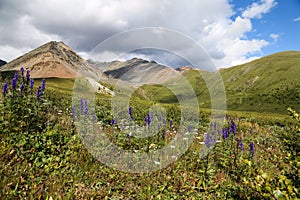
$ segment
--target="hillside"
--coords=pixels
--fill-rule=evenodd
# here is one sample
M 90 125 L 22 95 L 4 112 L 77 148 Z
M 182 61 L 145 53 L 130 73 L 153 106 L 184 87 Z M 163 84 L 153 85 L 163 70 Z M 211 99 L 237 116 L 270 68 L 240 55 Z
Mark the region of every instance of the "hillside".
M 100 76 L 101 72 L 95 68 L 90 64 L 78 55 L 69 47 L 62 42 L 51 41 L 17 58 L 1 67 L 1 71 L 18 70 L 22 67 L 26 70 L 31 70 L 31 77 L 36 78 L 46 78 L 50 77 L 67 78 L 75 78 L 79 69 L 96 74 Z
M 227 105 L 228 109 L 232 110 L 274 112 L 285 113 L 287 107 L 292 106 L 300 110 L 299 100 L 300 96 L 300 81 L 299 77 L 300 71 L 300 52 L 296 51 L 289 51 L 274 54 L 253 61 L 245 64 L 224 69 L 219 70 L 223 80 L 226 89 Z M 212 76 L 212 73 L 194 70 L 189 70 L 182 73 L 191 84 L 194 89 L 199 101 L 200 107 L 210 107 L 210 95 L 201 74 L 205 73 L 206 77 Z M 152 86 L 144 86 L 145 93 L 152 97 L 153 100 L 161 102 L 168 102 L 172 103 L 177 102 L 176 97 L 165 87 L 157 85 Z

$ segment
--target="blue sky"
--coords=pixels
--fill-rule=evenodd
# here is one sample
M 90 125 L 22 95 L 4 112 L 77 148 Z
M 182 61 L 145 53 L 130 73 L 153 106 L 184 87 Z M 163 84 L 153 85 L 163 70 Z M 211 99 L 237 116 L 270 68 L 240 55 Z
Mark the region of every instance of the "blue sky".
M 296 50 L 300 51 L 300 4 L 300 0 L 276 0 L 276 5 L 267 13 L 260 19 L 253 19 L 252 24 L 255 31 L 249 33 L 246 35 L 250 38 L 261 38 L 270 41 L 270 44 L 267 46 L 262 48 L 261 53 L 263 55 L 267 55 L 278 52 L 290 50 Z M 234 4 L 234 10 L 239 13 L 239 8 L 245 8 L 250 4 L 254 2 L 258 2 L 260 1 L 242 0 L 235 0 L 231 2 Z M 271 34 L 278 38 L 273 41 L 269 39 Z M 295 19 L 299 18 L 298 20 Z
M 23 54 L 39 46 L 52 40 L 64 42 L 83 57 L 88 58 L 91 51 L 100 43 L 116 34 L 139 28 L 152 27 L 161 27 L 179 32 L 192 39 L 203 47 L 217 68 L 228 67 L 244 63 L 277 52 L 289 50 L 300 50 L 300 41 L 298 37 L 300 30 L 300 0 L 190 0 L 186 1 L 180 0 L 93 0 L 86 1 L 76 0 L 32 0 L 25 3 L 20 3 L 21 0 L 2 0 L 0 4 L 0 59 L 10 61 Z M 130 54 L 125 58 L 138 57 L 148 59 L 159 60 L 164 64 L 174 67 L 180 67 L 181 62 L 174 57 L 154 51 L 137 51 Z M 119 53 L 118 49 L 124 49 L 124 45 L 129 46 L 144 38 L 132 38 L 121 44 L 116 44 L 111 48 L 106 50 L 101 57 L 102 61 L 107 61 L 114 56 L 118 57 Z M 179 49 L 189 51 L 185 44 L 174 40 L 171 45 L 176 44 Z

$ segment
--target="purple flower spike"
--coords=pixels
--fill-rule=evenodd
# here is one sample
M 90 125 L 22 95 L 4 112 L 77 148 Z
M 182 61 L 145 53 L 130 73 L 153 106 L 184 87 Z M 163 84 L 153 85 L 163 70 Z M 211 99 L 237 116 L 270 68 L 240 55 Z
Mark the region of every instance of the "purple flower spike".
M 132 116 L 133 114 L 131 105 L 128 110 L 128 114 L 130 115 L 130 119 L 132 120 Z
M 115 124 L 115 120 L 113 118 L 111 121 L 111 125 L 114 125 Z
M 20 70 L 23 78 L 24 74 L 24 70 L 25 71 L 23 67 L 20 68 Z
M 242 152 L 244 150 L 244 146 L 242 142 L 242 140 L 241 138 L 238 142 L 239 147 Z
M 2 92 L 4 96 L 5 97 L 8 92 L 8 83 L 4 83 L 2 87 Z
M 32 78 L 30 78 L 30 89 L 33 89 L 34 83 L 34 79 Z
M 236 134 L 236 125 L 234 121 L 232 120 L 231 119 L 230 132 L 232 132 L 235 136 Z
M 254 155 L 255 151 L 254 147 L 254 143 L 252 142 L 250 142 L 249 150 L 248 150 L 251 154 L 252 158 Z
M 42 79 L 42 86 L 41 87 L 42 91 L 44 91 L 46 86 L 46 82 L 45 79 Z
M 38 87 L 36 93 L 38 101 L 41 101 L 43 92 L 42 93 L 41 87 Z
M 13 79 L 12 82 L 11 87 L 12 85 L 12 90 L 14 90 L 16 88 L 18 79 L 18 74 L 15 74 Z
M 22 83 L 20 86 L 20 95 L 22 95 L 22 91 L 24 90 L 24 85 Z

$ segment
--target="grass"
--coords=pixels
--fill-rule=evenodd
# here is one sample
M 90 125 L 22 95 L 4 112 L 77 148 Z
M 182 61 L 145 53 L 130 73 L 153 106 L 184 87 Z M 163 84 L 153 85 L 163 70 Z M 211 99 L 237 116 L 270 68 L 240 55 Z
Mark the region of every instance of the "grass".
M 93 122 L 91 116 L 83 113 L 78 105 L 76 113 L 72 118 L 71 95 L 73 80 L 47 79 L 45 91 L 40 102 L 36 99 L 35 92 L 26 89 L 23 97 L 17 90 L 11 91 L 7 94 L 15 94 L 12 100 L 9 96 L 1 97 L 0 110 L 1 114 L 0 121 L 1 136 L 0 151 L 0 199 L 159 199 L 296 199 L 299 195 L 299 133 L 297 133 L 299 122 L 286 114 L 226 111 L 228 117 L 224 126 L 209 124 L 210 109 L 201 109 L 201 119 L 193 131 L 194 136 L 192 144 L 184 154 L 165 168 L 152 172 L 147 172 L 135 174 L 121 171 L 107 166 L 93 157 L 83 144 L 81 138 Z M 151 137 L 140 139 L 133 137 L 127 137 L 128 131 L 119 129 L 123 123 L 111 124 L 112 117 L 109 96 L 97 95 L 96 106 L 97 121 L 108 138 L 125 151 L 152 152 L 167 145 L 175 136 L 179 129 L 180 119 L 180 106 L 173 104 L 161 104 L 167 112 L 165 117 L 166 123 L 160 122 L 163 128 Z M 141 126 L 145 126 L 144 117 L 148 114 L 148 109 L 156 103 L 143 100 L 137 97 L 132 97 L 130 104 L 133 109 L 132 119 Z M 82 119 L 79 129 L 75 129 L 74 117 Z M 253 157 L 249 151 L 249 146 L 252 141 L 255 151 Z M 229 136 L 225 139 L 221 136 L 224 129 L 230 132 Z M 210 142 L 217 143 L 212 146 L 208 146 L 209 134 L 213 135 Z M 35 87 L 41 85 L 40 80 L 35 80 Z M 240 150 L 239 141 L 243 143 L 245 149 Z M 230 131 L 233 123 L 235 123 L 236 131 Z M 164 130 L 166 132 L 165 137 L 161 137 Z M 173 119 L 173 125 L 168 124 Z M 155 115 L 154 120 L 160 118 Z M 220 135 L 216 134 L 219 130 Z

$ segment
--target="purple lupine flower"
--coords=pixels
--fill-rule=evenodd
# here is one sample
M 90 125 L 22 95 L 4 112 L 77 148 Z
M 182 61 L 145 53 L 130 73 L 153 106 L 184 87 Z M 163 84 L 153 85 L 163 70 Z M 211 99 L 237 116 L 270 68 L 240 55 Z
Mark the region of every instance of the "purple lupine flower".
M 88 113 L 88 102 L 85 98 L 84 101 L 84 115 L 86 115 L 87 117 Z
M 37 88 L 37 89 L 36 93 L 38 101 L 41 101 L 42 95 L 43 93 L 40 86 Z
M 241 151 L 245 150 L 244 149 L 244 146 L 241 138 L 239 141 L 238 139 L 238 145 Z
M 15 74 L 13 79 L 12 82 L 11 87 L 12 85 L 12 90 L 14 90 L 16 88 L 18 79 L 18 74 Z
M 24 90 L 24 85 L 22 83 L 20 86 L 20 95 L 22 95 L 22 91 Z
M 229 133 L 227 129 L 225 127 L 222 131 L 222 137 L 224 140 L 229 137 Z
M 252 158 L 254 155 L 255 151 L 254 147 L 254 143 L 252 142 L 250 142 L 249 150 L 248 150 L 251 154 Z
M 173 121 L 171 119 L 169 123 L 170 127 L 172 127 L 173 123 Z
M 216 142 L 216 139 L 209 133 L 207 133 L 205 138 L 204 142 L 208 149 L 209 148 L 210 148 L 214 146 Z
M 41 87 L 42 91 L 44 91 L 46 86 L 46 82 L 45 79 L 42 79 L 42 86 Z
M 25 71 L 23 67 L 20 68 L 20 70 L 23 78 L 24 74 L 24 70 Z
M 162 134 L 162 138 L 165 139 L 166 137 L 166 131 L 163 131 Z
M 75 118 L 76 114 L 76 107 L 74 106 L 72 106 L 72 112 L 73 120 Z
M 163 117 L 162 119 L 162 123 L 165 125 L 166 125 L 166 121 Z
M 128 110 L 128 114 L 130 115 L 130 119 L 132 120 L 132 116 L 133 114 L 131 105 Z
M 5 97 L 8 92 L 8 83 L 4 83 L 2 87 L 2 92 L 4 96 Z
M 189 125 L 187 128 L 187 131 L 190 132 L 191 132 L 192 126 Z
M 249 132 L 250 132 L 251 135 L 253 132 L 253 128 L 251 128 Z
M 111 121 L 111 125 L 114 125 L 115 124 L 115 120 L 113 118 Z
M 33 89 L 34 83 L 34 79 L 32 78 L 30 78 L 30 89 Z
M 30 77 L 30 70 L 27 70 L 26 73 L 26 77 L 28 81 Z
M 148 126 L 150 126 L 151 122 L 151 117 L 149 113 L 148 113 L 145 118 L 145 121 Z
M 84 110 L 84 105 L 83 98 L 80 98 L 80 113 L 83 114 Z
M 236 125 L 234 121 L 232 120 L 231 119 L 230 132 L 232 132 L 235 136 L 236 134 Z
M 214 130 L 218 129 L 217 128 L 217 123 L 215 121 L 213 125 L 214 126 Z

